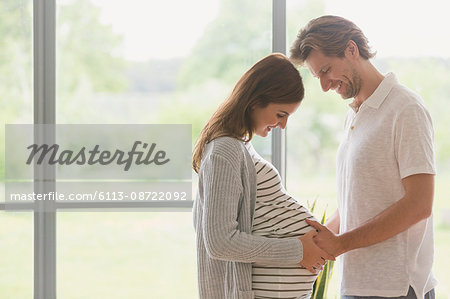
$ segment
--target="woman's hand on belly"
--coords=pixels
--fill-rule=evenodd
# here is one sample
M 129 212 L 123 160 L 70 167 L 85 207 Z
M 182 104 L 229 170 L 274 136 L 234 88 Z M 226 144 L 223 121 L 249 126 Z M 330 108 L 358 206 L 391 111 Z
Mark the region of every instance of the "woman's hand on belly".
M 303 259 L 299 264 L 308 270 L 312 273 L 316 274 L 323 269 L 323 265 L 325 264 L 326 260 L 335 260 L 335 258 L 317 246 L 312 238 L 318 233 L 313 230 L 299 238 L 302 243 L 303 249 Z

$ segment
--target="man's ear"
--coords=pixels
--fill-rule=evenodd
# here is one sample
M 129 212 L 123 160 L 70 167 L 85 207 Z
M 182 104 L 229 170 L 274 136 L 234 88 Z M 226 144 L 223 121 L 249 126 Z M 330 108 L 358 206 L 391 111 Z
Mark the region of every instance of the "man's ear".
M 347 46 L 345 50 L 345 55 L 350 58 L 350 57 L 355 58 L 359 57 L 359 49 L 356 43 L 352 40 L 350 40 L 347 44 Z

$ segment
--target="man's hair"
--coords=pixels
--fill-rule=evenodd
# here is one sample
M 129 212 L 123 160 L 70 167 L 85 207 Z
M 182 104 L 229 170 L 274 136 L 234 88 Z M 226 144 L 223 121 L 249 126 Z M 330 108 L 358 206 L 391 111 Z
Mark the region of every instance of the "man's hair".
M 360 29 L 352 22 L 339 16 L 325 15 L 312 20 L 303 28 L 299 32 L 290 50 L 290 59 L 296 64 L 303 65 L 312 50 L 316 50 L 327 56 L 338 57 L 342 58 L 345 54 L 345 50 L 350 40 L 354 41 L 358 47 L 360 56 L 367 60 L 375 56 L 375 52 L 372 52 L 368 44 L 368 40 Z

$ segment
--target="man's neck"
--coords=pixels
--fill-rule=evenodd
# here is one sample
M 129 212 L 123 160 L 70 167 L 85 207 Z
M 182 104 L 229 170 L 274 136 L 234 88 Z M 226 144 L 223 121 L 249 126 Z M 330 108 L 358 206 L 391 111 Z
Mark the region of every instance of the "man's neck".
M 360 74 L 362 82 L 361 89 L 358 94 L 354 99 L 354 101 L 349 105 L 357 112 L 362 103 L 370 97 L 381 83 L 383 81 L 384 77 L 371 63 L 370 61 L 365 61 L 365 63 L 361 64 Z

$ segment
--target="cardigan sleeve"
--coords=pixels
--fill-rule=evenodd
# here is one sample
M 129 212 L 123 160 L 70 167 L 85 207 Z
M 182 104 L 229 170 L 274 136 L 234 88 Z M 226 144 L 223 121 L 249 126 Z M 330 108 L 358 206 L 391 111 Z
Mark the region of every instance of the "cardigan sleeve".
M 214 259 L 249 263 L 254 262 L 272 265 L 291 265 L 299 263 L 303 259 L 302 242 L 296 238 L 276 239 L 253 235 L 239 230 L 237 222 L 239 206 L 243 191 L 241 176 L 241 172 L 225 158 L 219 155 L 211 154 L 202 162 L 203 196 L 203 211 L 202 224 L 204 243 L 208 255 Z

